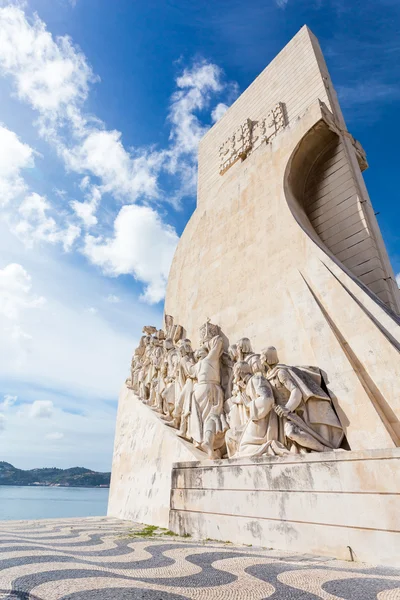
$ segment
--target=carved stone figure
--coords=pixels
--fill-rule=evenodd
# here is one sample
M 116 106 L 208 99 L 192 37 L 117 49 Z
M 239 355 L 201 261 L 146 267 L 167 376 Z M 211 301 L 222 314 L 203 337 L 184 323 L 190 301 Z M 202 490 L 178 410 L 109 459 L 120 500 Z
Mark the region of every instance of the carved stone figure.
M 191 440 L 188 436 L 188 421 L 191 410 L 193 388 L 197 378 L 196 363 L 205 355 L 202 348 L 193 353 L 191 349 L 191 345 L 189 341 L 188 348 L 182 347 L 182 356 L 179 367 L 179 372 L 180 392 L 176 402 L 173 415 L 174 419 L 173 425 L 179 430 L 177 435 L 185 439 Z
M 131 363 L 131 376 L 127 381 L 127 385 L 137 393 L 139 392 L 139 387 L 138 379 L 139 373 L 142 368 L 142 362 L 140 357 L 134 352 Z
M 244 361 L 240 361 L 235 364 L 233 371 L 233 381 L 232 396 L 225 403 L 224 407 L 227 420 L 229 425 L 229 429 L 226 433 L 225 439 L 228 457 L 231 458 L 235 455 L 238 449 L 238 445 L 245 426 L 249 418 L 248 409 L 249 399 L 244 392 L 245 387 L 251 374 L 250 366 Z
M 173 361 L 173 355 L 177 353 L 171 338 L 166 338 L 163 342 L 163 350 L 158 375 L 158 380 L 156 390 L 156 410 L 161 413 L 164 412 L 164 400 L 163 393 L 167 386 L 174 382 L 175 376 Z
M 147 401 L 149 394 L 147 383 L 147 376 L 151 361 L 152 343 L 152 339 L 150 335 L 147 335 L 144 339 L 144 345 L 145 347 L 142 356 L 141 363 L 141 367 L 138 373 L 138 391 L 140 399 L 144 402 L 148 402 Z
M 226 441 L 229 457 L 252 456 L 260 456 L 264 454 L 279 455 L 289 452 L 284 446 L 275 440 L 273 427 L 271 423 L 276 416 L 273 411 L 274 401 L 273 391 L 269 383 L 263 375 L 259 373 L 259 366 L 257 361 L 253 361 L 254 372 L 247 362 L 243 361 L 236 365 L 236 377 L 241 393 L 243 404 L 245 405 L 248 416 L 246 424 L 232 432 L 227 432 Z
M 223 340 L 221 336 L 217 335 L 208 342 L 203 351 L 204 355 L 199 360 L 196 366 L 196 373 L 197 381 L 193 387 L 187 433 L 188 437 L 192 439 L 195 445 L 200 446 L 208 453 L 209 458 L 214 458 L 222 455 L 216 452 L 224 446 L 224 435 L 228 427 L 223 410 L 224 400 L 224 394 L 221 384 L 220 361 L 223 350 Z
M 274 410 L 278 418 L 274 425 L 273 437 L 285 445 L 293 452 L 303 453 L 311 450 L 321 452 L 339 448 L 344 436 L 343 430 L 339 420 L 332 406 L 331 400 L 327 393 L 321 388 L 321 373 L 310 368 L 300 367 L 291 367 L 279 363 L 277 352 L 274 347 L 269 347 L 261 352 L 261 361 L 266 367 L 266 378 L 272 386 L 276 405 Z

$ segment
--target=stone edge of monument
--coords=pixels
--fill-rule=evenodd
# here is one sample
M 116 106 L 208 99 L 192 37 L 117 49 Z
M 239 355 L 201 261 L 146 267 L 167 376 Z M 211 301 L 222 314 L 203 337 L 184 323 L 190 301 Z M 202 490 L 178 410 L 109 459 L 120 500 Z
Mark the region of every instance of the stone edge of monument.
M 199 460 L 201 453 L 188 443 L 178 439 L 173 430 L 167 427 L 151 409 L 138 400 L 133 392 L 123 385 L 119 399 L 117 422 L 117 434 L 115 439 L 108 509 L 107 516 L 133 520 L 148 524 L 168 527 L 169 518 L 172 465 L 177 456 L 184 460 Z

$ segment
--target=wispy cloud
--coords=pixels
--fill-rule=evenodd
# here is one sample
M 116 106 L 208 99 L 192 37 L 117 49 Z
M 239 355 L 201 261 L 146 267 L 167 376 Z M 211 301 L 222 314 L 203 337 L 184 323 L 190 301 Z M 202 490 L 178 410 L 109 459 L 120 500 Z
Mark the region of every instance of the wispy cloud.
M 25 192 L 27 187 L 23 177 L 23 170 L 34 167 L 34 150 L 28 145 L 22 142 L 15 133 L 0 124 L 0 205 L 6 206 L 11 201 Z
M 344 106 L 348 106 L 380 102 L 380 103 L 400 98 L 400 87 L 397 85 L 390 84 L 373 80 L 358 82 L 351 86 L 337 86 L 337 91 L 340 101 Z
M 29 410 L 29 416 L 34 419 L 38 418 L 40 419 L 45 418 L 49 418 L 53 416 L 54 409 L 54 405 L 52 401 L 40 400 L 36 400 L 38 401 L 33 402 Z
M 44 306 L 46 301 L 44 297 L 36 295 L 32 291 L 31 277 L 21 265 L 16 263 L 12 263 L 0 270 L 0 333 L 4 347 L 7 347 L 9 357 L 15 355 L 17 363 L 23 360 L 31 342 L 32 338 L 30 332 L 25 330 L 24 325 L 24 316 L 27 311 L 39 308 Z M 6 396 L 3 402 L 4 408 L 5 405 L 10 406 L 12 396 Z
M 120 303 L 121 300 L 120 299 L 117 295 L 113 294 L 110 294 L 105 298 L 106 302 L 110 303 L 111 304 L 115 304 Z
M 0 403 L 0 407 L 4 410 L 6 410 L 14 406 L 18 399 L 18 397 L 9 394 L 5 394 L 7 395 L 4 395 L 3 401 L 4 402 Z

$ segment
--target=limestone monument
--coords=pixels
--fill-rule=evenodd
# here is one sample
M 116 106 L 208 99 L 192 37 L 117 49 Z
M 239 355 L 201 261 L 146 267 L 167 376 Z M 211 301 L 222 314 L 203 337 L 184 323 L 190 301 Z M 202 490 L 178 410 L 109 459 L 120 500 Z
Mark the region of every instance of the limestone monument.
M 400 295 L 362 175 L 368 164 L 362 147 L 347 130 L 318 42 L 308 28 L 304 26 L 204 137 L 199 146 L 198 204 L 179 242 L 169 276 L 163 329 L 145 325 L 120 397 L 108 514 L 159 525 L 187 534 L 389 564 L 400 564 Z

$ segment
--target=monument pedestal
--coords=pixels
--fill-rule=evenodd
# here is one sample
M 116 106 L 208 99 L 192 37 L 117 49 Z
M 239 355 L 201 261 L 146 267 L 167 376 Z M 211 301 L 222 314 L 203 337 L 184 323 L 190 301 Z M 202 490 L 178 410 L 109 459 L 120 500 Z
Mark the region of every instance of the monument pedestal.
M 173 466 L 170 529 L 182 535 L 188 533 L 199 540 L 209 538 L 236 543 L 335 557 L 339 559 L 400 566 L 400 449 L 353 452 L 334 452 L 282 457 L 247 458 L 215 461 L 177 463 Z

